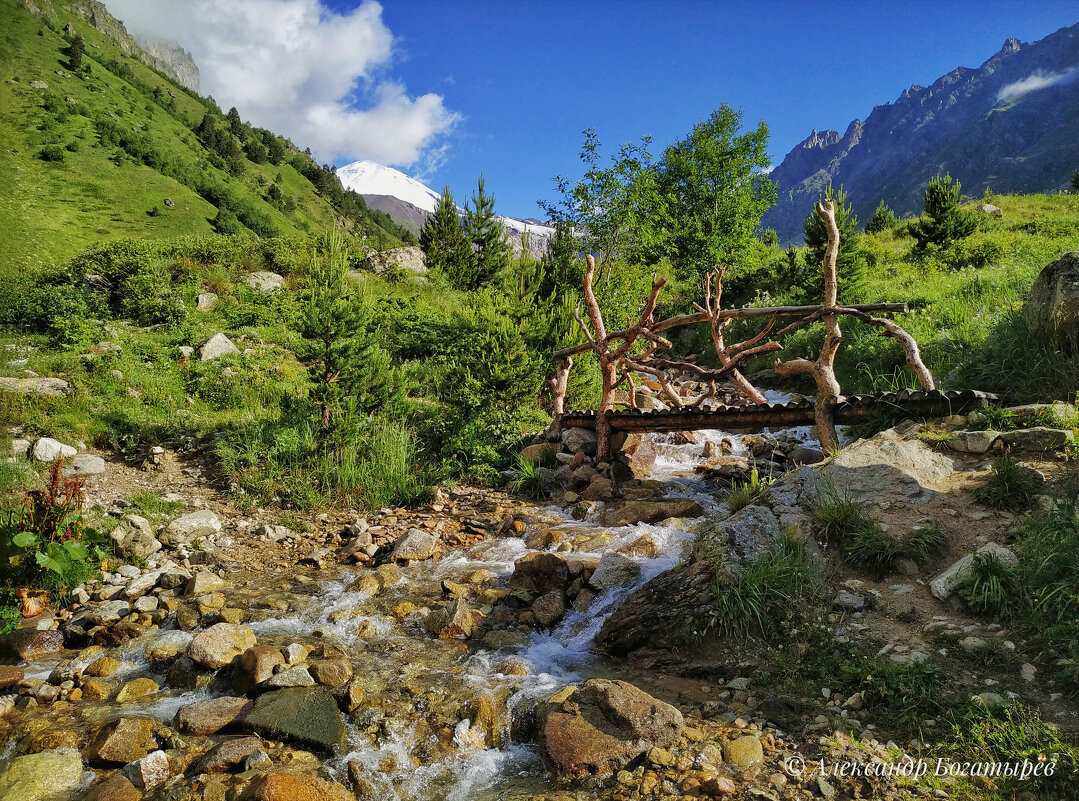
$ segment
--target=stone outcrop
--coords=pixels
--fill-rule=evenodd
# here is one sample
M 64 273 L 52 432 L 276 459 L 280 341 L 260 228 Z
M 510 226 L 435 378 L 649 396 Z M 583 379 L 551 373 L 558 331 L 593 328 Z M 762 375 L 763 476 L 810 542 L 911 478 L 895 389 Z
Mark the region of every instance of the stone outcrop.
M 677 709 L 647 694 L 627 682 L 593 679 L 560 703 L 550 703 L 542 713 L 543 719 L 539 733 L 541 754 L 548 768 L 559 778 L 602 777 L 614 773 L 653 748 L 667 748 L 678 742 L 683 726 L 683 717 Z
M 406 246 L 379 252 L 371 252 L 366 259 L 374 271 L 380 275 L 392 268 L 398 268 L 416 276 L 425 276 L 427 272 L 426 260 L 422 248 L 415 246 Z
M 1046 266 L 1035 280 L 1024 309 L 1025 320 L 1032 334 L 1050 337 L 1061 346 L 1074 350 L 1079 342 L 1079 251 L 1072 251 Z

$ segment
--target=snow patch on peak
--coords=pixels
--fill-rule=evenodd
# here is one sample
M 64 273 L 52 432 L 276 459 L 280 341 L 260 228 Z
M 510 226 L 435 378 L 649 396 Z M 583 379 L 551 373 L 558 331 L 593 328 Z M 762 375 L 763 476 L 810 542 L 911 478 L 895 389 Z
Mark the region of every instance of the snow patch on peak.
M 386 195 L 395 197 L 428 212 L 433 212 L 437 205 L 440 195 L 419 181 L 395 169 L 367 160 L 352 163 L 336 169 L 336 174 L 346 189 L 350 189 L 362 195 Z

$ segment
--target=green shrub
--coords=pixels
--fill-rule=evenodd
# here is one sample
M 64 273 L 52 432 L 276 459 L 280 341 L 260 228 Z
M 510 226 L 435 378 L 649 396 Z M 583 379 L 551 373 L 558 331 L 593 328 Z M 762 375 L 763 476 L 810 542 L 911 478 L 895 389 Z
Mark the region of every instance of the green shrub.
M 538 472 L 539 464 L 518 453 L 514 470 L 514 477 L 507 486 L 511 492 L 518 493 L 536 500 L 543 500 L 549 497 Z
M 1015 600 L 1018 583 L 1016 572 L 991 553 L 975 553 L 969 571 L 962 578 L 956 592 L 967 604 L 972 611 L 989 617 L 1004 618 L 1008 616 Z
M 818 573 L 808 560 L 802 544 L 791 537 L 785 537 L 773 552 L 760 558 L 739 573 L 731 573 L 723 563 L 722 547 L 707 539 L 701 542 L 713 567 L 714 577 L 711 587 L 711 602 L 705 623 L 705 632 L 713 632 L 725 636 L 744 636 L 755 633 L 772 633 L 790 629 L 805 620 L 814 603 L 821 601 L 824 585 Z
M 770 478 L 761 479 L 756 467 L 752 467 L 749 479 L 734 486 L 728 494 L 725 502 L 730 512 L 734 513 L 746 507 L 773 482 Z
M 942 248 L 973 233 L 977 227 L 977 222 L 973 214 L 960 208 L 961 184 L 953 180 L 950 175 L 937 175 L 929 181 L 924 197 L 924 212 L 922 217 L 909 223 L 908 228 L 920 248 L 924 250 L 929 244 Z
M 1042 484 L 1031 468 L 1024 467 L 1008 454 L 994 459 L 991 476 L 979 487 L 974 492 L 974 498 L 978 501 L 994 508 L 1012 511 L 1021 511 L 1031 508 Z
M 65 151 L 62 145 L 58 144 L 51 144 L 41 148 L 38 153 L 38 158 L 43 161 L 47 162 L 60 163 L 64 161 L 65 157 Z
M 1019 702 L 995 707 L 971 703 L 952 717 L 950 736 L 940 747 L 941 752 L 955 760 L 984 763 L 1029 763 L 1033 766 L 1048 761 L 1057 763 L 1051 776 L 1040 775 L 1035 779 L 1005 776 L 989 778 L 982 785 L 999 793 L 985 798 L 1008 798 L 1036 791 L 1039 798 L 1069 798 L 1079 783 L 1079 746 L 1064 741 L 1058 728 L 1042 719 L 1036 710 Z

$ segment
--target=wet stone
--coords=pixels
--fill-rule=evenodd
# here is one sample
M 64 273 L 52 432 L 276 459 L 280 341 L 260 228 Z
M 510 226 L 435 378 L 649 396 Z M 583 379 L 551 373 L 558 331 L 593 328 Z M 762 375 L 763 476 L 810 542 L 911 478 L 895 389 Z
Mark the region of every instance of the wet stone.
M 266 693 L 257 699 L 254 707 L 248 714 L 245 726 L 251 730 L 269 738 L 289 740 L 325 752 L 336 752 L 344 746 L 346 735 L 343 721 L 334 698 L 326 688 L 320 687 L 309 688 L 297 687 Z
M 177 728 L 182 732 L 198 735 L 209 735 L 240 721 L 253 704 L 247 698 L 226 696 L 198 702 L 182 707 L 178 710 L 175 721 Z
M 154 724 L 151 720 L 139 718 L 121 718 L 102 728 L 88 746 L 86 753 L 87 759 L 92 762 L 102 764 L 126 764 L 141 758 L 157 748 L 153 735 Z

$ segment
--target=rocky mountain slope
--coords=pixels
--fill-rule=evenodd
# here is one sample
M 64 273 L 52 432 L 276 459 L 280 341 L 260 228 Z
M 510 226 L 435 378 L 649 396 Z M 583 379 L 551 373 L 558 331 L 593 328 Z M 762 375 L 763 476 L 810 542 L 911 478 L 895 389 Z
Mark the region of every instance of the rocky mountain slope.
M 988 185 L 996 192 L 1053 192 L 1066 186 L 1072 170 L 1079 168 L 1079 23 L 1030 44 L 1008 39 L 999 51 L 976 69 L 958 67 L 926 87 L 912 85 L 893 102 L 875 107 L 865 120 L 853 120 L 844 132 L 815 130 L 788 154 L 770 176 L 779 184 L 779 203 L 763 218 L 763 225 L 777 230 L 783 242 L 800 242 L 804 218 L 829 182 L 844 186 L 859 218 L 865 223 L 882 197 L 899 214 L 919 212 L 925 185 L 935 173 L 947 171 L 962 182 L 965 194 L 977 195 Z
M 0 274 L 19 275 L 53 266 L 95 244 L 129 236 L 156 239 L 192 234 L 252 232 L 259 236 L 296 235 L 325 229 L 342 217 L 356 235 L 366 235 L 378 248 L 397 245 L 405 232 L 384 216 L 367 208 L 359 196 L 345 191 L 336 177 L 290 141 L 238 120 L 233 125 L 214 102 L 186 87 L 197 82 L 197 68 L 186 55 L 166 44 L 146 52 L 101 3 L 85 0 L 0 0 L 0 136 L 6 144 L 0 155 L 0 173 L 6 177 L 0 192 Z M 77 66 L 71 62 L 70 46 L 78 35 L 85 45 Z

